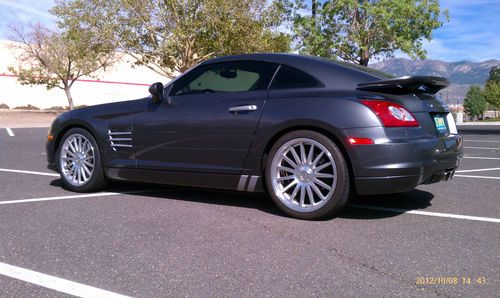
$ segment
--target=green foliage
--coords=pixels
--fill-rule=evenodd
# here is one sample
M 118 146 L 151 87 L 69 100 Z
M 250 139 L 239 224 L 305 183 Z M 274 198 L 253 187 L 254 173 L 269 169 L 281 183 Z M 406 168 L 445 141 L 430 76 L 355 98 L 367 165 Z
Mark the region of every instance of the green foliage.
M 111 44 L 104 42 L 88 32 L 76 27 L 69 27 L 62 31 L 53 31 L 38 24 L 33 24 L 26 31 L 22 28 L 11 28 L 12 38 L 14 42 L 11 47 L 18 60 L 17 66 L 9 66 L 9 70 L 18 76 L 19 82 L 24 85 L 45 85 L 48 89 L 59 88 L 65 91 L 71 110 L 73 105 L 70 89 L 76 80 L 83 76 L 93 76 L 99 69 L 104 69 L 113 63 L 116 57 Z
M 479 86 L 471 86 L 468 91 L 464 100 L 464 109 L 466 113 L 470 116 L 475 117 L 481 116 L 486 109 L 487 104 L 483 92 Z
M 219 0 L 59 0 L 52 11 L 59 19 L 59 25 L 64 28 L 73 26 L 82 28 L 114 43 L 117 48 L 134 57 L 136 65 L 144 65 L 162 75 L 172 78 L 179 72 L 183 72 L 202 61 L 215 56 L 253 52 L 281 52 L 289 50 L 290 37 L 273 29 L 281 24 L 282 11 L 278 5 L 269 5 L 266 0 L 241 0 L 237 1 Z
M 426 53 L 421 44 L 424 39 L 430 40 L 432 31 L 442 26 L 444 20 L 448 20 L 448 11 L 440 9 L 439 0 L 345 0 L 325 1 L 317 4 L 317 11 L 305 16 L 304 11 L 311 9 L 306 3 L 310 1 L 294 0 L 278 0 L 287 13 L 291 22 L 297 49 L 300 53 L 332 58 L 337 58 L 367 66 L 370 59 L 375 57 L 379 58 L 392 56 L 396 50 L 401 50 L 413 58 L 425 59 Z
M 500 81 L 498 81 L 488 80 L 485 86 L 484 93 L 485 98 L 491 109 L 500 110 Z

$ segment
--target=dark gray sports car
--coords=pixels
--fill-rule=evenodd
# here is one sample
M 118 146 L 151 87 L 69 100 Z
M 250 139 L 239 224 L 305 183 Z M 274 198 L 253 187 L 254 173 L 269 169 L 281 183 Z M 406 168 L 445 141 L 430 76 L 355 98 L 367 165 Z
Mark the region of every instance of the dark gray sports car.
M 252 54 L 217 58 L 200 64 L 165 86 L 157 82 L 149 88 L 151 96 L 138 100 L 94 106 L 64 113 L 55 120 L 50 128 L 47 145 L 48 168 L 58 169 L 66 188 L 80 192 L 96 191 L 105 187 L 108 180 L 120 180 L 227 189 L 245 192 L 267 192 L 281 210 L 294 217 L 312 219 L 328 216 L 340 210 L 352 194 L 382 194 L 408 191 L 420 184 L 429 184 L 452 178 L 462 156 L 463 145 L 451 114 L 433 94 L 448 85 L 447 79 L 435 77 L 411 77 L 391 78 L 386 74 L 362 67 L 305 56 L 282 54 Z

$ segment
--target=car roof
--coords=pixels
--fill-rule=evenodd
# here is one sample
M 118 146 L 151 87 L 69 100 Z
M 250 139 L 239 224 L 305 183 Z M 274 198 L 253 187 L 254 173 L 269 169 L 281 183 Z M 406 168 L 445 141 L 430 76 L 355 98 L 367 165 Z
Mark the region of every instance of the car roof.
M 357 84 L 371 82 L 383 79 L 387 79 L 387 75 L 365 67 L 353 65 L 349 63 L 335 61 L 311 56 L 294 54 L 280 53 L 257 53 L 253 54 L 247 54 L 224 56 L 208 60 L 201 65 L 225 62 L 246 61 L 254 61 L 272 63 L 289 66 L 300 70 L 309 74 L 323 82 L 326 86 L 336 90 L 355 89 Z

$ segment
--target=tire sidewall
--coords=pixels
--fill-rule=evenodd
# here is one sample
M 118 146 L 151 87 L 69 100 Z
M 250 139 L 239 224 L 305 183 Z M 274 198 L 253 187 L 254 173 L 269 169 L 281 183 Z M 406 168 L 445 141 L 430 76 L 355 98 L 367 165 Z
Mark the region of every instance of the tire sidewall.
M 107 180 L 105 176 L 102 164 L 101 154 L 97 143 L 93 135 L 86 130 L 81 128 L 72 128 L 65 133 L 59 144 L 58 148 L 56 152 L 56 162 L 57 168 L 61 176 L 61 178 L 64 187 L 72 191 L 79 192 L 91 192 L 101 190 L 107 184 Z M 91 177 L 88 182 L 81 186 L 76 186 L 68 182 L 62 173 L 61 166 L 61 158 L 60 158 L 62 146 L 67 139 L 74 134 L 79 134 L 85 137 L 91 144 L 94 148 L 94 170 Z
M 304 130 L 290 132 L 286 134 L 277 141 L 272 147 L 267 157 L 265 169 L 265 179 L 268 192 L 274 202 L 282 211 L 291 216 L 296 218 L 309 220 L 314 219 L 319 219 L 330 216 L 337 212 L 344 207 L 348 200 L 350 190 L 349 171 L 346 161 L 339 147 L 329 138 L 317 132 Z M 327 148 L 330 152 L 336 164 L 337 170 L 337 184 L 333 195 L 324 206 L 317 210 L 309 212 L 298 212 L 287 207 L 276 195 L 272 186 L 272 179 L 270 172 L 275 155 L 281 146 L 287 142 L 297 138 L 310 138 L 320 143 Z

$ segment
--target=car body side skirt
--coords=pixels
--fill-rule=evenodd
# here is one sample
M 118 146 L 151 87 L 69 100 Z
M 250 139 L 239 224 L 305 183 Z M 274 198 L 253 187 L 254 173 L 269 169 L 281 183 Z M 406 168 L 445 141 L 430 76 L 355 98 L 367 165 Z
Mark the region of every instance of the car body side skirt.
M 261 176 L 220 174 L 212 173 L 186 172 L 163 171 L 146 169 L 120 168 L 108 168 L 104 169 L 107 177 L 113 180 L 160 184 L 209 188 L 228 190 L 233 190 L 245 192 L 264 192 L 264 186 Z

